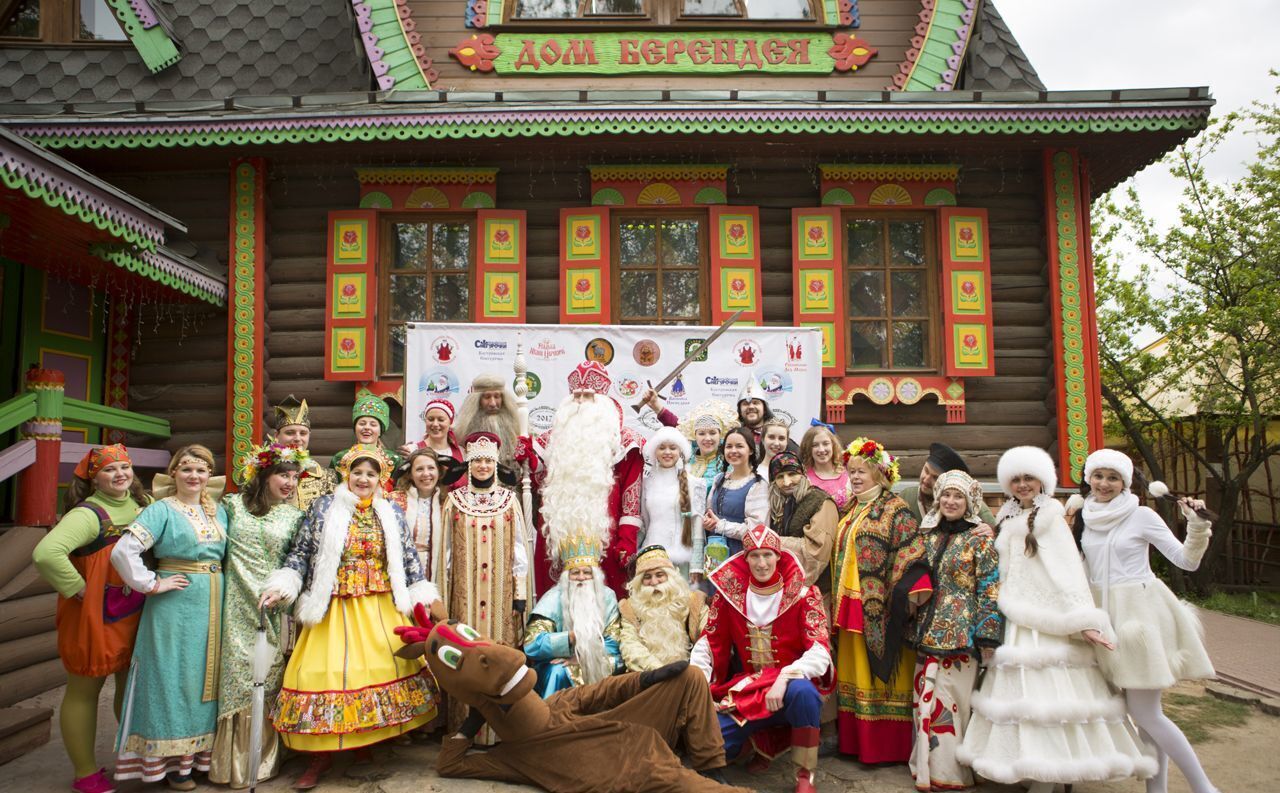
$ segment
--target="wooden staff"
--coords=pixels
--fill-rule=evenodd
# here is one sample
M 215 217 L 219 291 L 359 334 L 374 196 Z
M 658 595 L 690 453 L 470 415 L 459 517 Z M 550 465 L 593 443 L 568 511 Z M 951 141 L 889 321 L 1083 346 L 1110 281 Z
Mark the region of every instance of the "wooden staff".
M 527 550 L 527 591 L 528 609 L 536 600 L 534 569 L 536 549 L 536 541 L 530 468 L 529 461 L 521 461 L 521 490 L 522 506 L 525 524 L 525 539 Z M 527 405 L 528 384 L 526 379 L 527 367 L 523 349 L 523 331 L 518 331 L 513 367 L 515 378 L 513 390 L 517 407 L 518 435 L 523 438 L 529 438 L 530 444 L 529 454 L 534 454 L 529 425 L 529 413 Z

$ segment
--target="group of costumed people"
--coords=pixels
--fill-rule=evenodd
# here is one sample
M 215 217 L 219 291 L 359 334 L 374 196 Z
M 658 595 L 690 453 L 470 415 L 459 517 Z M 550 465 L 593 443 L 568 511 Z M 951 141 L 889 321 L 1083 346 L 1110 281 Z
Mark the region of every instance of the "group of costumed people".
M 1181 769 L 1194 793 L 1215 792 L 1184 735 L 1161 711 L 1161 694 L 1176 682 L 1213 676 L 1193 613 L 1151 573 L 1150 545 L 1178 567 L 1195 570 L 1209 542 L 1211 514 L 1194 498 L 1176 499 L 1187 521 L 1182 541 L 1141 501 L 1146 484 L 1126 454 L 1102 448 L 1087 457 L 1081 490 L 1065 508 L 1053 496 L 1058 477 L 1051 456 L 1034 446 L 1009 449 L 996 468 L 1006 500 L 993 516 L 960 454 L 934 443 L 917 482 L 901 489 L 898 461 L 873 438 L 842 444 L 834 427 L 813 419 L 798 444 L 752 381 L 735 406 L 711 400 L 678 418 L 652 390 L 642 397 L 662 427 L 647 439 L 626 426 L 606 368 L 589 361 L 575 368 L 551 429 L 535 437 L 521 430 L 514 394 L 503 378 L 482 374 L 460 407 L 436 398 L 422 412 L 426 435 L 392 449 L 383 443 L 391 408 L 373 393 L 359 394 L 351 418 L 356 441 L 323 468 L 309 455 L 310 408 L 291 397 L 276 407 L 273 438 L 232 465 L 237 492 L 225 495 L 208 448 L 180 448 L 146 493 L 123 445 L 94 448 L 75 469 L 62 519 L 35 550 L 35 565 L 59 592 L 58 644 L 69 678 L 59 720 L 78 793 L 110 793 L 118 780 L 139 779 L 190 791 L 196 772 L 237 789 L 271 778 L 291 751 L 308 757 L 295 788 L 316 787 L 340 751 L 368 764 L 372 746 L 388 739 L 427 740 L 443 729 L 438 774 L 535 784 L 551 791 L 728 791 L 721 769 L 740 760 L 758 774 L 789 750 L 797 792 L 814 791 L 820 754 L 907 766 L 918 790 L 960 790 L 983 778 L 1048 793 L 1060 784 L 1139 777 L 1152 793 L 1166 790 L 1169 759 Z M 111 774 L 95 758 L 97 700 L 107 676 L 115 676 L 117 741 Z M 252 659 L 265 634 L 271 660 L 263 677 Z M 265 702 L 265 719 L 252 719 L 255 676 Z

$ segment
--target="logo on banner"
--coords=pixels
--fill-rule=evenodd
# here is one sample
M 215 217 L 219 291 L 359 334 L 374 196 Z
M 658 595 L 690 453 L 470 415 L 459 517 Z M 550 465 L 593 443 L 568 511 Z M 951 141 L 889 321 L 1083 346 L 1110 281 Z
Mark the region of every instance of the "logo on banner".
M 451 363 L 455 360 L 459 353 L 460 347 L 458 343 L 454 338 L 447 336 L 442 336 L 435 339 L 431 342 L 431 350 L 434 360 L 438 363 L 446 364 Z
M 659 346 L 656 342 L 646 339 L 636 343 L 633 350 L 633 357 L 637 364 L 647 367 L 656 364 L 661 356 L 661 351 Z
M 639 379 L 629 373 L 620 376 L 614 381 L 617 394 L 624 399 L 629 399 L 635 397 L 642 391 L 643 387 Z
M 541 391 L 542 385 L 541 379 L 537 374 L 531 371 L 526 371 L 525 380 L 527 389 L 526 398 L 531 400 L 538 396 Z M 513 378 L 512 385 L 513 390 L 518 379 Z
M 505 341 L 485 339 L 475 339 L 474 344 L 477 359 L 485 361 L 502 361 L 506 356 L 506 352 L 509 344 Z
M 554 421 L 556 412 L 554 408 L 546 407 L 537 407 L 530 411 L 529 416 L 530 428 L 542 433 L 552 428 Z
M 775 418 L 781 419 L 786 422 L 789 428 L 796 428 L 796 419 L 791 413 L 785 410 L 771 407 L 771 410 Z
M 759 377 L 759 383 L 761 388 L 771 400 L 793 390 L 792 378 L 786 373 L 769 370 L 762 373 Z
M 561 357 L 566 354 L 565 348 L 548 339 L 545 338 L 540 340 L 531 348 L 530 353 L 533 357 L 549 360 Z
M 725 377 L 712 375 L 705 378 L 704 383 L 709 389 L 712 395 L 724 399 L 735 401 L 739 390 L 739 379 L 735 377 Z
M 449 371 L 437 369 L 424 374 L 419 378 L 418 391 L 426 394 L 430 397 L 446 397 L 450 395 L 459 393 L 459 384 L 455 375 Z
M 597 337 L 588 342 L 584 351 L 584 359 L 587 361 L 594 361 L 606 366 L 610 364 L 614 357 L 614 348 L 611 342 L 603 338 Z
M 759 360 L 761 351 L 759 345 L 753 340 L 747 339 L 738 343 L 734 348 L 734 353 L 735 359 L 739 365 L 747 367 L 755 366 Z
M 798 335 L 790 335 L 786 341 L 786 349 L 787 353 L 786 370 L 790 372 L 802 372 L 807 369 L 807 365 L 804 361 L 804 349 L 805 337 Z M 821 349 L 817 352 L 821 353 Z
M 683 343 L 684 355 L 686 358 L 705 341 L 705 338 L 686 338 Z M 706 362 L 708 353 L 707 350 L 703 349 L 695 360 L 697 362 Z

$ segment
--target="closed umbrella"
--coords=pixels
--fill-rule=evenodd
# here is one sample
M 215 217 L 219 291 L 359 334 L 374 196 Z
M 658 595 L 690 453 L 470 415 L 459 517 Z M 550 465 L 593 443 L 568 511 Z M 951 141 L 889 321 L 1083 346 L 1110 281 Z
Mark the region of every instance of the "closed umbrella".
M 252 660 L 252 674 L 253 682 L 250 733 L 249 764 L 249 786 L 251 793 L 256 790 L 262 751 L 266 677 L 274 659 L 274 650 L 269 643 L 267 633 L 268 624 L 265 607 L 259 607 L 259 623 Z

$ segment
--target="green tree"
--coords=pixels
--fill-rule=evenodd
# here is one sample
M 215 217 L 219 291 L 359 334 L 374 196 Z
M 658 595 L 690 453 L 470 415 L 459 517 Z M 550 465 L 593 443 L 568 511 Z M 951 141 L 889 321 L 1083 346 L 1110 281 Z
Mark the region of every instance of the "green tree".
M 1197 138 L 1170 154 L 1163 162 L 1182 186 L 1178 223 L 1163 230 L 1143 208 L 1138 192 L 1130 185 L 1120 201 L 1113 194 L 1101 200 L 1095 212 L 1095 256 L 1103 395 L 1112 413 L 1156 477 L 1163 477 L 1148 433 L 1163 427 L 1198 465 L 1221 517 L 1200 570 L 1191 577 L 1193 589 L 1207 591 L 1220 571 L 1224 552 L 1233 534 L 1241 496 L 1251 476 L 1272 456 L 1280 453 L 1280 442 L 1268 438 L 1268 423 L 1280 413 L 1280 105 L 1273 101 L 1219 119 Z M 1258 149 L 1242 178 L 1215 183 L 1206 175 L 1205 162 L 1236 132 L 1257 137 Z M 1194 438 L 1176 430 L 1177 419 L 1194 413 L 1214 448 L 1231 449 L 1230 439 L 1247 430 L 1249 439 L 1240 456 L 1208 459 Z M 1153 330 L 1166 341 L 1156 350 L 1143 350 L 1133 340 Z

